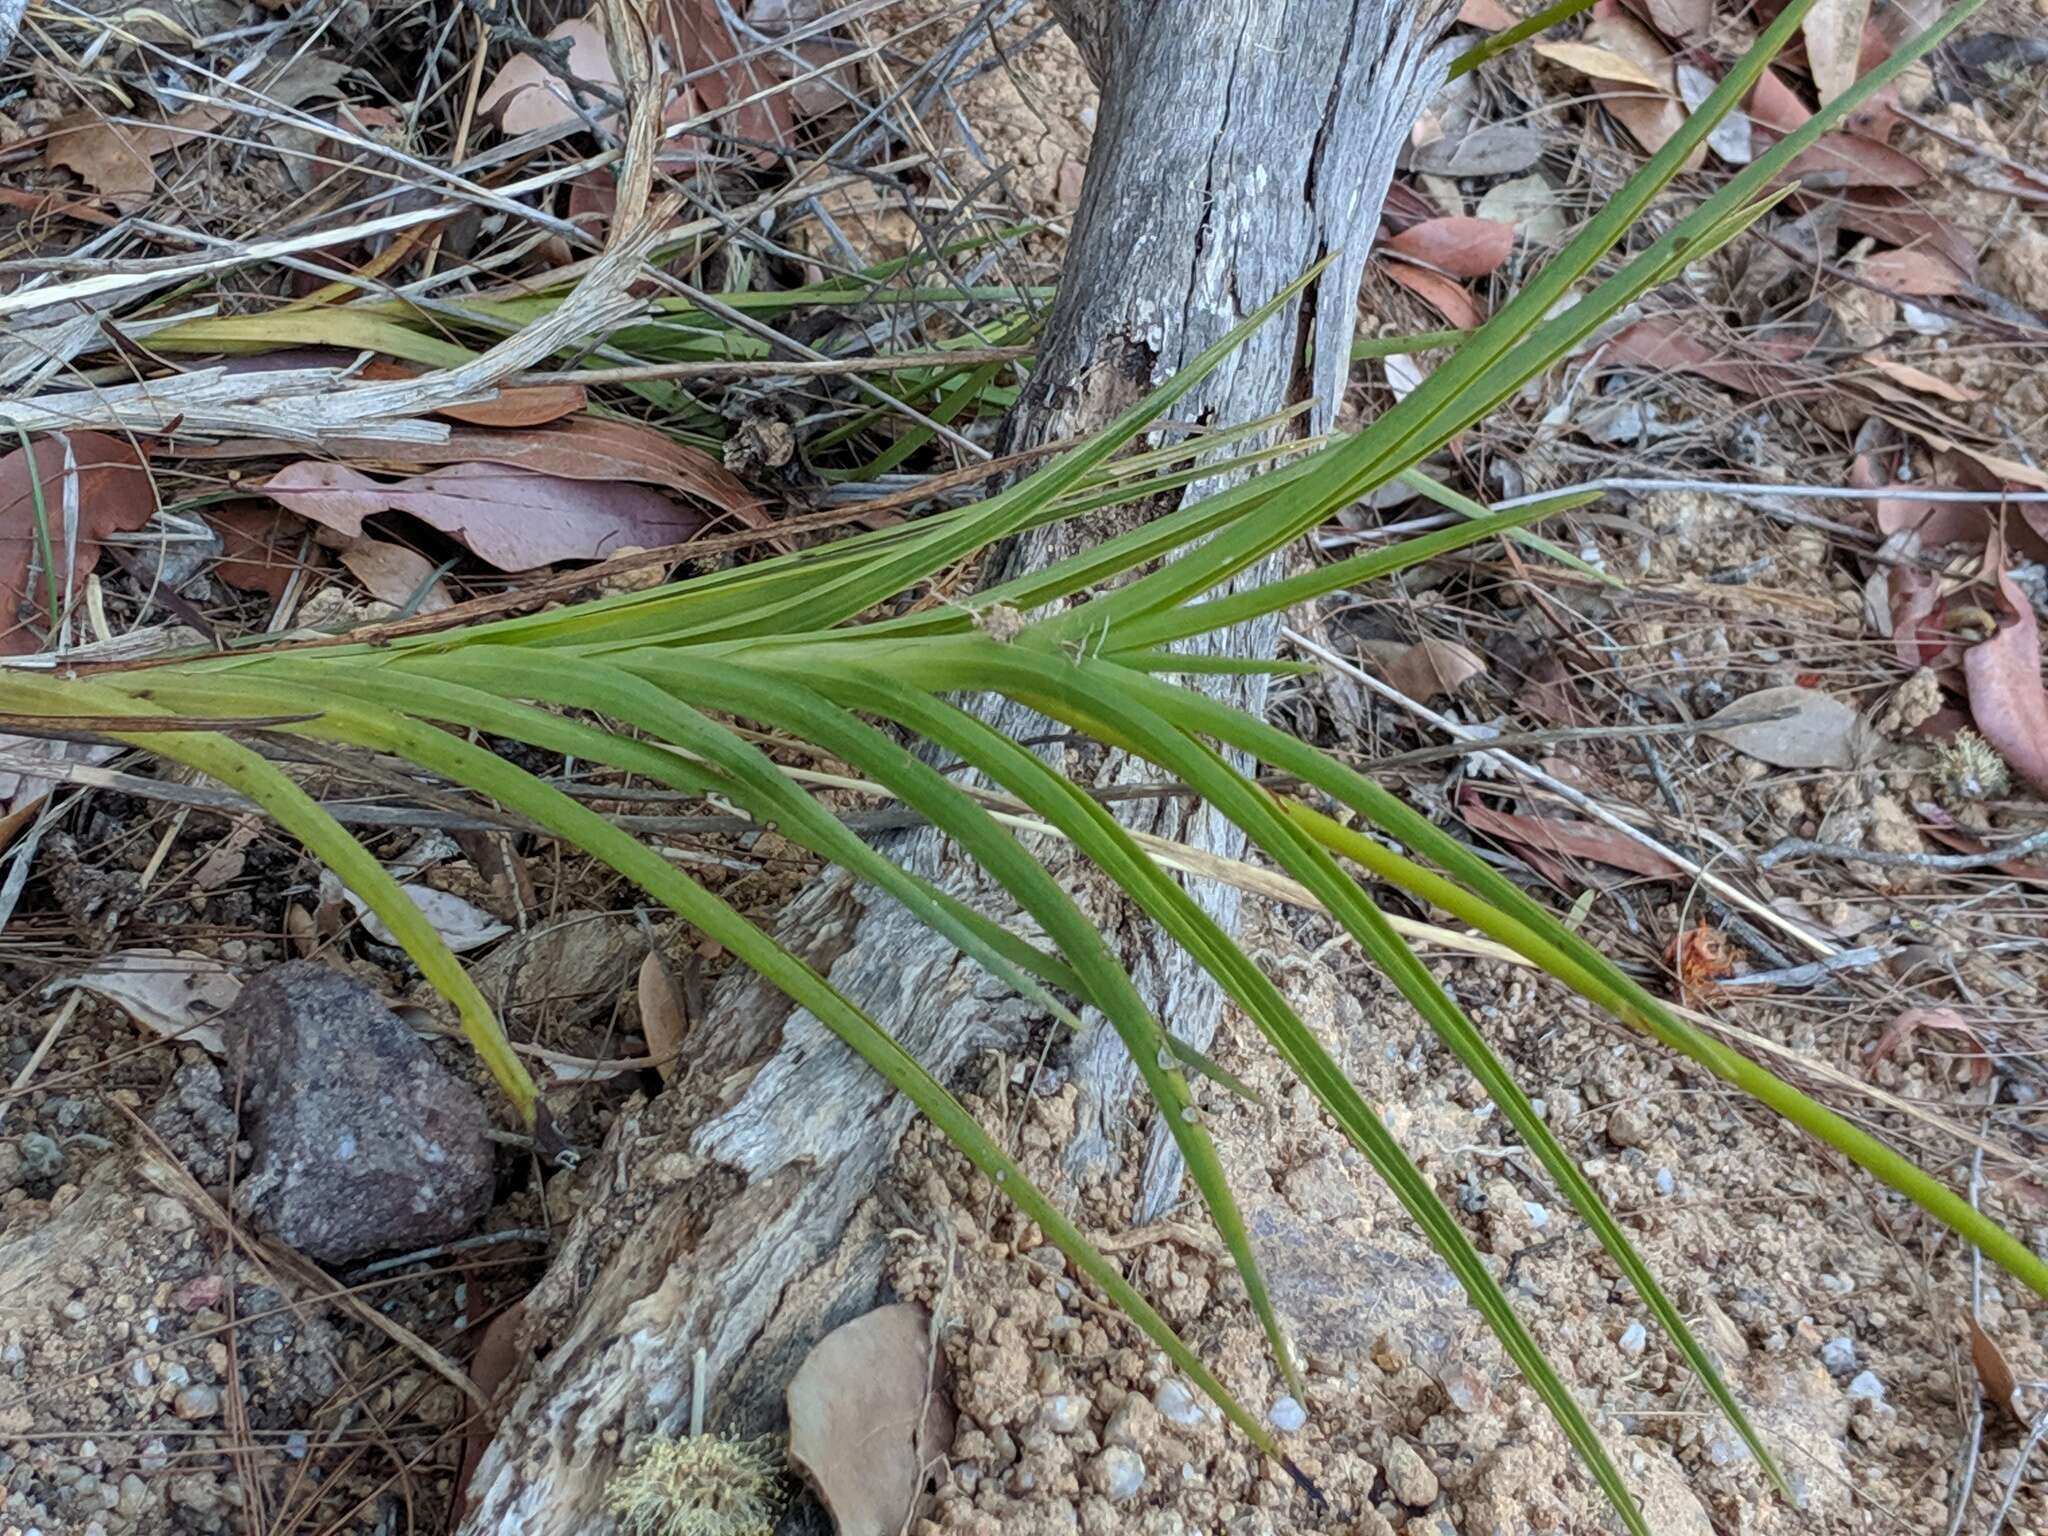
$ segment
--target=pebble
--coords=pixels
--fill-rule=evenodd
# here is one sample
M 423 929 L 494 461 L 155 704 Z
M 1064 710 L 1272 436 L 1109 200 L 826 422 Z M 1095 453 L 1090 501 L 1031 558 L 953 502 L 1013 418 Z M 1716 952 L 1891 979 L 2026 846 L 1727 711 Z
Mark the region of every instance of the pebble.
M 1605 1133 L 1608 1141 L 1618 1148 L 1638 1148 L 1646 1146 L 1653 1136 L 1647 1114 L 1638 1105 L 1626 1104 L 1612 1110 L 1607 1119 Z
M 1176 1425 L 1191 1427 L 1204 1423 L 1210 1416 L 1207 1402 L 1179 1380 L 1169 1377 L 1156 1390 L 1153 1397 L 1153 1405 L 1163 1418 Z
M 1061 1394 L 1046 1398 L 1039 1412 L 1039 1422 L 1056 1433 L 1067 1434 L 1077 1431 L 1087 1420 L 1090 1404 L 1087 1398 L 1071 1394 Z
M 1884 1402 L 1886 1389 L 1874 1372 L 1866 1370 L 1856 1375 L 1847 1385 L 1846 1394 L 1851 1400 L 1877 1402 Z
M 1821 1348 L 1820 1358 L 1823 1365 L 1832 1375 L 1846 1376 L 1856 1368 L 1857 1352 L 1854 1342 L 1845 1335 L 1828 1340 Z
M 1412 1508 L 1423 1508 L 1433 1503 L 1439 1495 L 1440 1486 L 1436 1476 L 1418 1452 L 1407 1441 L 1398 1439 L 1393 1442 L 1384 1471 L 1390 1489 L 1400 1502 Z
M 220 1410 L 221 1402 L 220 1393 L 212 1386 L 201 1383 L 189 1386 L 178 1392 L 172 1404 L 174 1414 L 185 1421 L 196 1422 L 213 1418 Z
M 1112 1446 L 1104 1451 L 1089 1464 L 1089 1479 L 1092 1486 L 1113 1502 L 1124 1502 L 1136 1496 L 1143 1489 L 1147 1470 L 1142 1459 L 1136 1452 L 1122 1446 Z
M 1631 1358 L 1639 1358 L 1645 1351 L 1648 1337 L 1645 1327 L 1639 1322 L 1631 1322 L 1617 1341 L 1617 1346 L 1623 1354 Z
M 1654 1184 L 1657 1194 L 1667 1198 L 1675 1194 L 1675 1176 L 1670 1168 L 1658 1168 L 1654 1178 Z
M 131 1361 L 129 1369 L 129 1378 L 134 1387 L 147 1389 L 153 1382 L 152 1372 L 144 1359 L 138 1357 Z
M 1283 1433 L 1296 1433 L 1306 1425 L 1308 1416 L 1305 1407 L 1292 1396 L 1283 1396 L 1274 1402 L 1268 1414 L 1268 1421 L 1277 1430 Z
M 31 1178 L 54 1178 L 63 1167 L 63 1153 L 54 1139 L 39 1132 L 27 1132 L 20 1137 L 17 1144 L 23 1170 Z
M 284 1447 L 286 1455 L 293 1460 L 304 1460 L 309 1450 L 308 1436 L 303 1432 L 292 1432 L 286 1439 Z
M 117 1513 L 132 1520 L 140 1517 L 149 1506 L 149 1490 L 143 1479 L 131 1472 L 121 1479 L 118 1492 Z
M 1525 1214 L 1531 1225 L 1539 1229 L 1547 1227 L 1550 1221 L 1550 1214 L 1545 1206 L 1536 1202 L 1523 1201 Z

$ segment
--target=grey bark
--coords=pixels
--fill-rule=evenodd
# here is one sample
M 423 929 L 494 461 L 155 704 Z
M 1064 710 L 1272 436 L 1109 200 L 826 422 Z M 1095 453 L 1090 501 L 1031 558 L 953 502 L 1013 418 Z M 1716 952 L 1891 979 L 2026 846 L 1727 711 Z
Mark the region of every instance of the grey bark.
M 1401 143 L 1444 73 L 1442 0 L 1070 0 L 1060 14 L 1104 90 L 1094 149 L 1069 256 L 1032 391 L 1011 424 L 1016 446 L 1092 429 L 1173 372 L 1326 253 L 1341 252 L 1306 300 L 1266 326 L 1179 406 L 1177 416 L 1218 424 L 1248 420 L 1312 391 L 1317 426 L 1330 422 L 1345 378 L 1360 272 Z M 888 1226 L 870 1199 L 912 1112 L 814 1021 L 760 982 L 738 975 L 712 997 L 689 1084 L 620 1119 L 595 1174 L 591 1200 L 527 1308 L 527 1338 L 542 1350 L 512 1386 L 502 1424 L 473 1481 L 472 1536 L 609 1531 L 600 1507 L 605 1480 L 642 1435 L 677 1432 L 688 1419 L 691 1356 L 704 1348 L 714 1377 L 712 1425 L 747 1432 L 778 1421 L 782 1386 L 820 1333 L 874 1303 Z M 829 871 L 787 907 L 776 931 L 946 1080 L 981 1050 L 1018 1048 L 1041 1019 L 896 907 Z M 1054 869 L 1113 936 L 1148 1002 L 1175 1032 L 1206 1044 L 1220 1008 L 1213 984 L 1080 868 Z M 1094 1026 L 1076 1053 L 1087 1110 L 1072 1161 L 1082 1171 L 1102 1165 L 1134 1078 L 1115 1036 Z M 1142 508 L 1026 536 L 994 560 L 993 578 L 1041 567 L 1146 515 Z M 1229 855 L 1241 850 L 1235 831 L 1203 809 L 1166 799 L 1139 803 L 1134 825 Z M 886 849 L 908 867 L 987 907 L 1000 904 L 940 838 L 915 832 Z M 1180 1169 L 1155 1149 L 1147 1174 L 1150 1206 L 1173 1194 Z M 1275 627 L 1264 624 L 1226 637 L 1232 654 L 1271 654 Z M 1236 918 L 1236 893 L 1201 884 L 1192 893 L 1226 925 Z M 1216 679 L 1231 703 L 1258 710 L 1263 678 Z M 1068 759 L 1067 771 L 1098 779 L 1133 776 L 1130 764 Z M 988 718 L 1019 735 L 1039 728 L 1028 712 L 996 705 Z M 1313 337 L 1313 376 L 1298 366 Z

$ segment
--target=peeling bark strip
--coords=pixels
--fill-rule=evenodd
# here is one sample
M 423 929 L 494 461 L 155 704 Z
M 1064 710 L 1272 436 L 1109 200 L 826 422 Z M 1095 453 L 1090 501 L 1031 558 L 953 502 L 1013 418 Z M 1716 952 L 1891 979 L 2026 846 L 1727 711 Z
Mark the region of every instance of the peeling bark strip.
M 1317 427 L 1330 423 L 1346 372 L 1359 277 L 1400 146 L 1445 71 L 1443 0 L 1067 0 L 1056 7 L 1103 88 L 1103 106 L 1068 261 L 1032 388 L 1010 425 L 1012 447 L 1091 429 L 1167 377 L 1324 254 L 1342 252 L 1302 307 L 1269 323 L 1180 407 L 1182 419 L 1239 423 L 1313 392 Z M 724 1101 L 707 1104 L 678 1087 L 614 1127 L 584 1213 L 526 1309 L 529 1358 L 472 1484 L 471 1536 L 581 1536 L 615 1529 L 601 1508 L 604 1483 L 642 1437 L 687 1425 L 693 1353 L 705 1348 L 715 1384 L 710 1424 L 744 1432 L 775 1424 L 784 1383 L 815 1338 L 873 1303 L 886 1242 L 870 1201 L 912 1111 L 809 1016 L 749 975 L 718 988 L 694 1037 L 718 1051 L 691 1078 Z M 785 909 L 776 930 L 945 1081 L 979 1050 L 1020 1045 L 1038 1020 L 1032 1010 L 896 907 L 830 870 Z M 1057 863 L 1053 871 L 1117 938 L 1145 999 L 1174 1032 L 1206 1044 L 1220 1011 L 1214 984 L 1082 869 Z M 1099 1167 L 1135 1079 L 1119 1042 L 1098 1020 L 1076 1051 L 1086 1110 L 1073 1164 Z M 993 562 L 992 580 L 1044 566 L 1146 515 L 1127 509 L 1025 535 Z M 924 831 L 893 837 L 886 851 L 908 867 L 987 907 L 999 902 L 941 839 Z M 1133 825 L 1233 856 L 1243 840 L 1205 809 L 1166 799 L 1131 807 Z M 1146 1179 L 1149 1205 L 1171 1197 L 1180 1176 L 1158 1141 Z M 1228 637 L 1229 654 L 1272 654 L 1276 626 L 1262 622 Z M 1207 679 L 1240 707 L 1263 707 L 1262 676 Z M 1235 922 L 1236 893 L 1206 885 L 1193 892 L 1226 925 Z M 1028 713 L 1000 707 L 989 718 L 1013 734 L 1034 729 Z M 1098 779 L 1132 772 L 1115 761 L 1091 766 Z M 1312 377 L 1299 363 L 1313 341 Z

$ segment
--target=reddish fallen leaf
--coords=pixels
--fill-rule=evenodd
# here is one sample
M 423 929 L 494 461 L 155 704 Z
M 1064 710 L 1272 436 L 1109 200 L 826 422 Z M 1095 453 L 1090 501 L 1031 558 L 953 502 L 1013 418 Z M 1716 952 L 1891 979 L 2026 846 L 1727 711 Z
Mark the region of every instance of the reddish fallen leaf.
M 1388 252 L 1455 277 L 1476 278 L 1493 272 L 1506 261 L 1513 247 L 1514 227 L 1491 219 L 1468 217 L 1444 217 L 1427 220 L 1390 237 L 1384 244 Z
M 1968 285 L 1962 271 L 1949 259 L 1933 251 L 1900 249 L 1875 252 L 1864 257 L 1858 266 L 1858 275 L 1893 295 L 1908 297 L 1947 297 L 1962 292 Z
M 1873 517 L 1879 528 L 1888 537 L 1907 530 L 1916 532 L 1923 547 L 1930 549 L 1953 543 L 1982 544 L 1986 538 L 1994 504 L 1934 503 L 1908 498 L 1883 498 L 1874 504 Z
M 1402 181 L 1396 181 L 1391 184 L 1382 208 L 1382 221 L 1392 230 L 1402 230 L 1441 216 L 1439 209 L 1410 184 Z
M 1747 106 L 1748 115 L 1757 126 L 1788 134 L 1802 126 L 1814 115 L 1796 93 L 1772 68 L 1766 68 L 1751 93 Z
M 788 77 L 788 65 L 750 40 L 743 44 L 730 33 L 718 0 L 658 0 L 651 17 L 657 37 L 665 43 L 678 75 L 687 82 L 701 110 L 720 114 L 719 127 L 746 146 L 738 151 L 762 167 L 773 163 L 792 135 L 795 109 L 789 91 L 771 89 Z
M 1893 566 L 1886 573 L 1885 580 L 1894 651 L 1900 661 L 1912 669 L 1927 667 L 1942 671 L 1957 664 L 1961 651 L 1952 633 L 1939 621 L 1944 605 L 1940 579 L 1932 572 L 1905 566 Z
M 1795 157 L 1777 179 L 1818 188 L 1867 187 L 1903 190 L 1920 185 L 1929 179 L 1929 171 L 1914 158 L 1875 140 L 1846 133 L 1826 133 Z
M 1693 373 L 1744 393 L 1760 396 L 1780 391 L 1798 382 L 1795 374 L 1770 362 L 1747 361 L 1699 336 L 1697 324 L 1674 314 L 1651 316 L 1624 329 L 1608 341 L 1602 357 L 1607 363 L 1659 371 L 1675 370 Z M 1745 340 L 1745 347 L 1789 363 L 1803 356 L 1811 342 L 1790 338 L 1751 338 Z
M 1443 275 L 1399 261 L 1387 261 L 1384 268 L 1388 277 L 1414 293 L 1453 326 L 1462 329 L 1474 329 L 1483 324 L 1486 317 L 1476 302 L 1462 286 Z
M 775 520 L 764 504 L 716 458 L 639 423 L 576 415 L 541 427 L 502 431 L 456 425 L 443 442 L 394 444 L 385 440 L 341 438 L 323 440 L 322 451 L 332 459 L 397 472 L 422 466 L 471 462 L 496 464 L 574 480 L 627 481 L 663 486 L 706 503 L 749 528 L 771 528 Z M 296 450 L 292 444 L 262 439 L 236 439 L 212 445 L 194 445 L 188 457 L 221 460 L 287 456 Z
M 264 484 L 262 492 L 294 512 L 355 538 L 363 533 L 363 519 L 388 511 L 404 512 L 457 539 L 482 560 L 504 571 L 523 571 L 563 561 L 599 559 L 630 546 L 646 548 L 681 542 L 703 526 L 703 514 L 678 505 L 656 491 L 621 481 L 574 480 L 491 464 L 459 462 L 393 482 L 379 481 L 346 465 L 303 461 L 283 467 Z
M 580 385 L 554 385 L 516 386 L 502 388 L 495 400 L 436 409 L 432 414 L 477 426 L 515 428 L 544 425 L 583 410 L 587 403 L 587 393 Z M 367 380 L 421 378 L 428 371 L 413 365 L 379 359 L 366 364 L 358 374 Z
M 638 974 L 637 994 L 642 1034 L 659 1075 L 664 1083 L 671 1082 L 681 1067 L 681 1051 L 688 1034 L 688 1013 L 683 996 L 658 952 L 651 950 L 644 958 Z
M 1974 1315 L 1966 1309 L 1964 1316 L 1969 1335 L 1972 1361 L 1986 1396 L 2006 1413 L 2015 1425 L 2026 1426 L 2028 1420 L 2018 1401 L 2018 1379 L 2000 1347 L 1982 1327 Z
M 92 431 L 39 437 L 29 452 L 18 448 L 0 458 L 0 655 L 34 654 L 43 645 L 37 629 L 45 629 L 58 618 L 49 611 L 50 581 L 40 562 L 36 491 L 40 487 L 46 530 L 55 558 L 61 562 L 67 547 L 73 551 L 72 563 L 56 584 L 64 597 L 77 592 L 98 560 L 103 541 L 113 533 L 139 531 L 156 511 L 157 498 L 139 452 L 125 441 Z M 75 526 L 67 533 L 67 517 L 75 518 Z
M 470 1378 L 487 1399 L 493 1399 L 520 1362 L 519 1335 L 524 1319 L 524 1298 L 520 1299 L 485 1326 L 469 1368 Z M 465 1435 L 463 1454 L 455 1483 L 456 1494 L 466 1509 L 470 1501 L 469 1482 L 496 1429 L 491 1415 L 473 1415 Z
M 1992 579 L 2005 612 L 1994 635 L 1968 649 L 1962 660 L 1968 696 L 1977 729 L 2037 792 L 2048 794 L 2048 689 L 2044 689 L 2039 627 L 2026 592 L 2007 574 L 2003 532 L 1994 526 L 1987 544 L 1983 568 Z
M 1983 1060 L 1983 1044 L 1959 1012 L 1949 1007 L 1916 1007 L 1903 1010 L 1889 1023 L 1869 1051 L 1872 1063 L 1895 1059 L 1908 1046 L 1916 1035 L 1923 1031 L 1938 1031 L 1959 1034 L 1971 1043 L 1980 1062 L 1988 1071 L 1988 1061 Z
M 298 552 L 305 541 L 302 520 L 276 505 L 254 501 L 230 503 L 207 510 L 206 519 L 222 539 L 223 557 L 213 566 L 213 574 L 236 589 L 268 595 L 275 602 L 283 597 L 297 568 L 314 558 L 310 552 L 303 562 Z
M 1678 867 L 1617 830 L 1597 823 L 1565 820 L 1498 811 L 1469 796 L 1459 802 L 1459 814 L 1474 830 L 1500 838 L 1524 850 L 1591 861 L 1655 879 L 1677 879 L 1684 873 Z
M 1736 967 L 1735 949 L 1726 936 L 1706 923 L 1702 922 L 1676 936 L 1667 948 L 1666 958 L 1676 974 L 1682 998 L 1689 1000 L 1712 990 L 1715 983 L 1733 974 Z
M 60 118 L 48 131 L 43 161 L 47 167 L 69 171 L 122 212 L 133 212 L 145 205 L 156 192 L 155 158 L 192 135 L 214 127 L 229 114 L 225 108 L 197 107 L 160 123 L 122 122 L 90 108 Z
M 1829 199 L 1829 205 L 1843 228 L 1872 237 L 1888 245 L 1930 253 L 1942 257 L 1972 284 L 1978 279 L 1975 249 L 1953 220 L 1938 217 L 1912 205 L 1907 195 L 1887 188 L 1860 186 Z

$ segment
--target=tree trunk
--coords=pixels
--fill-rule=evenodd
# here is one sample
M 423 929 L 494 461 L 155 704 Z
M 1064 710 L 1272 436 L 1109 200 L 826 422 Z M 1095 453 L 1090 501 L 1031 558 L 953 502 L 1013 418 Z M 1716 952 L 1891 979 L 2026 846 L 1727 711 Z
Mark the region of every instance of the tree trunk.
M 1251 419 L 1312 392 L 1316 425 L 1329 424 L 1346 376 L 1360 273 L 1401 143 L 1444 74 L 1442 0 L 1073 0 L 1058 8 L 1104 95 L 1086 185 L 1037 373 L 1010 426 L 1015 447 L 1090 430 L 1143 395 L 1326 253 L 1341 253 L 1300 305 L 1270 322 L 1183 402 L 1180 415 L 1219 425 Z M 751 1433 L 779 1422 L 783 1385 L 819 1334 L 874 1304 L 888 1227 L 870 1199 L 912 1112 L 810 1017 L 749 975 L 718 988 L 691 1041 L 705 1043 L 688 1080 L 618 1123 L 593 1178 L 592 1197 L 526 1309 L 531 1362 L 506 1394 L 503 1423 L 473 1477 L 467 1533 L 528 1536 L 608 1531 L 603 1485 L 641 1437 L 687 1426 L 695 1351 L 709 1358 L 713 1427 Z M 830 870 L 786 908 L 776 932 L 945 1080 L 982 1049 L 1020 1047 L 1043 1018 L 895 906 Z M 1054 871 L 1114 936 L 1147 1002 L 1174 1031 L 1205 1045 L 1217 1021 L 1219 993 L 1193 964 L 1077 866 Z M 1073 1054 L 1086 1114 L 1069 1162 L 1082 1173 L 1105 1160 L 1134 1077 L 1118 1040 L 1096 1021 Z M 1023 536 L 993 561 L 992 580 L 1044 566 L 1145 516 L 1128 509 Z M 1207 810 L 1167 799 L 1138 803 L 1127 819 L 1144 829 L 1234 856 L 1242 839 Z M 886 851 L 908 867 L 993 910 L 1002 902 L 936 835 L 900 834 Z M 1147 1171 L 1145 1212 L 1172 1198 L 1181 1173 L 1158 1139 Z M 1258 711 L 1266 682 L 1257 676 L 1213 679 L 1230 702 Z M 1202 882 L 1192 892 L 1224 924 L 1234 923 L 1237 893 Z M 1272 654 L 1274 624 L 1228 636 L 1231 654 Z M 1128 763 L 1067 761 L 1068 771 L 1098 779 L 1136 774 Z M 997 705 L 988 716 L 1019 736 L 1043 726 L 1022 710 Z

